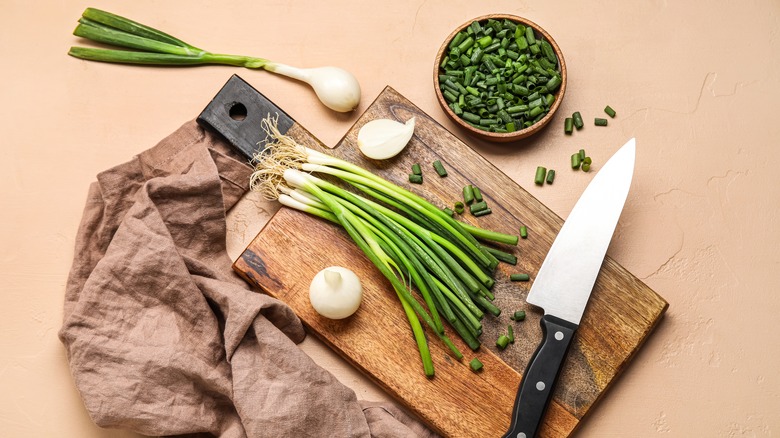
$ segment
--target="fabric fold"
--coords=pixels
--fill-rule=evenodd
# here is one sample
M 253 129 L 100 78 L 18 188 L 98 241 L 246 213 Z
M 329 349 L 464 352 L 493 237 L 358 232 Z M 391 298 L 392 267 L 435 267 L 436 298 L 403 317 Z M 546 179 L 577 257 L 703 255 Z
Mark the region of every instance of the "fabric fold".
M 160 436 L 281 437 L 329 436 L 346 437 L 390 437 L 435 436 L 391 403 L 373 404 L 358 401 L 354 393 L 295 346 L 305 338 L 304 326 L 287 305 L 269 296 L 252 291 L 234 272 L 226 248 L 226 213 L 246 191 L 250 168 L 224 141 L 190 121 L 157 145 L 125 163 L 101 173 L 91 186 L 77 238 L 73 264 L 66 288 L 63 325 L 59 334 L 67 352 L 72 375 L 91 418 L 98 426 L 129 429 L 143 434 Z

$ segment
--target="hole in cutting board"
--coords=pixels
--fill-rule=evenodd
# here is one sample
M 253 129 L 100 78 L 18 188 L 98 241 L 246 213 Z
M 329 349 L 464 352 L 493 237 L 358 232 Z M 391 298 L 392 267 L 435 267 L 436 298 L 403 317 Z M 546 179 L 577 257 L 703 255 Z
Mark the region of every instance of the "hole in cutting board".
M 232 102 L 230 108 L 228 109 L 228 113 L 231 119 L 238 121 L 242 121 L 246 119 L 248 113 L 247 109 L 245 105 L 239 102 Z

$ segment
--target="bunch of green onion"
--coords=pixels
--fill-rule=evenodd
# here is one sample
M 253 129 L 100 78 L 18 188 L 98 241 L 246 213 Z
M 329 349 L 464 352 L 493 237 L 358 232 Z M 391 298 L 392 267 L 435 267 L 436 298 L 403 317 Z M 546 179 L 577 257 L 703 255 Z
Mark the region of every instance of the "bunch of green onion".
M 265 119 L 264 128 L 274 140 L 255 158 L 257 165 L 251 181 L 252 188 L 263 192 L 266 198 L 279 200 L 282 204 L 330 221 L 343 227 L 355 243 L 390 282 L 400 301 L 408 319 L 421 356 L 425 376 L 434 376 L 433 364 L 421 320 L 450 350 L 457 359 L 462 359 L 462 354 L 445 333 L 442 320 L 446 321 L 471 349 L 477 350 L 482 329 L 481 320 L 487 311 L 497 316 L 501 312 L 491 301 L 494 297 L 490 290 L 494 283 L 492 276 L 499 259 L 475 238 L 514 245 L 518 240 L 517 236 L 494 232 L 458 222 L 425 199 L 354 164 L 297 144 L 294 139 L 279 133 L 273 121 Z M 351 191 L 313 175 L 313 172 L 334 177 L 355 189 Z M 422 304 L 412 295 L 412 284 L 422 299 Z

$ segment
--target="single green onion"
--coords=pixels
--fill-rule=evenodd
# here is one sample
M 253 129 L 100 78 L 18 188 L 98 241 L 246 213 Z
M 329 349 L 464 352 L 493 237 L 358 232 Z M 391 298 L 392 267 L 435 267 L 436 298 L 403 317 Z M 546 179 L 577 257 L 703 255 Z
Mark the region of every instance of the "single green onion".
M 422 184 L 423 183 L 423 179 L 422 175 L 412 173 L 412 174 L 409 175 L 409 179 L 408 179 L 410 183 L 418 184 Z
M 536 170 L 536 172 L 534 181 L 536 185 L 543 185 L 544 183 L 547 171 L 546 167 L 538 166 Z
M 420 164 L 416 163 L 412 165 L 412 173 L 415 175 L 422 175 L 421 167 Z
M 527 274 L 511 274 L 510 277 L 510 281 L 529 281 L 531 277 Z
M 612 118 L 616 117 L 616 113 L 614 109 L 613 109 L 608 105 L 604 108 L 604 112 L 607 114 Z
M 608 120 L 604 118 L 595 118 L 594 121 L 595 126 L 607 126 L 608 122 Z
M 584 123 L 581 115 L 580 112 L 574 112 L 572 115 L 574 125 L 578 131 L 580 129 L 584 126 Z
M 470 361 L 470 367 L 472 371 L 476 372 L 480 371 L 483 367 L 483 363 L 477 358 L 475 358 Z
M 467 185 L 463 187 L 463 194 L 464 202 L 467 204 L 471 204 L 474 200 L 474 191 L 473 186 L 469 185 Z
M 496 346 L 500 349 L 502 350 L 506 348 L 510 341 L 508 337 L 506 335 L 502 335 L 497 339 L 496 344 Z
M 526 239 L 528 236 L 528 230 L 526 226 L 521 226 L 519 230 L 520 234 L 520 236 L 522 239 Z
M 263 58 L 213 53 L 193 46 L 156 29 L 114 14 L 94 8 L 87 8 L 83 13 L 73 34 L 96 42 L 134 50 L 124 50 L 78 47 L 71 47 L 68 54 L 77 58 L 101 62 L 149 65 L 185 66 L 209 64 L 219 64 L 243 67 L 253 69 L 261 69 L 286 76 L 306 83 L 311 86 L 322 103 L 329 108 L 341 112 L 352 111 L 360 102 L 360 86 L 355 77 L 346 71 L 335 67 L 302 69 L 274 62 Z
M 547 184 L 553 184 L 553 183 L 555 176 L 555 170 L 551 169 L 550 169 L 547 174 L 546 180 Z

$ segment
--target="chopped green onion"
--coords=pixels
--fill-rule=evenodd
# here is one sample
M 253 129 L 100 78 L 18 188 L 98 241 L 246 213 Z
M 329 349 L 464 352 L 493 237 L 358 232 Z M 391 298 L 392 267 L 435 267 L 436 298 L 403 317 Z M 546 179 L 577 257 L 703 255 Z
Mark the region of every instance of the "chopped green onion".
M 462 202 L 456 202 L 454 205 L 454 211 L 458 214 L 462 214 L 464 211 L 464 203 Z
M 595 118 L 594 121 L 595 126 L 607 126 L 608 122 L 608 120 L 604 118 Z
M 573 118 L 565 118 L 564 131 L 567 134 L 572 134 L 573 130 Z
M 517 257 L 513 255 L 497 249 L 490 247 L 485 247 L 486 250 L 499 260 L 509 264 L 516 265 L 517 263 Z
M 573 153 L 571 157 L 571 165 L 572 169 L 579 169 L 581 165 L 581 157 L 579 153 Z
M 519 230 L 520 234 L 520 236 L 522 239 L 526 239 L 528 235 L 528 231 L 526 226 L 521 226 Z
M 487 203 L 484 201 L 480 201 L 482 202 L 477 202 L 470 205 L 470 210 L 472 214 L 474 214 L 480 211 L 484 210 L 488 208 Z
M 517 310 L 511 317 L 510 315 L 510 319 L 517 321 L 522 321 L 525 319 L 526 315 L 525 311 L 521 310 Z
M 546 180 L 547 184 L 553 184 L 553 183 L 555 176 L 555 170 L 551 169 L 550 169 L 547 174 Z
M 409 175 L 409 182 L 411 183 L 418 184 L 422 184 L 423 180 L 423 179 L 422 175 L 412 173 L 412 174 Z
M 584 123 L 581 115 L 580 112 L 574 112 L 572 116 L 574 124 L 578 131 L 580 129 L 584 126 Z
M 485 208 L 485 209 L 478 211 L 472 214 L 476 217 L 484 216 L 485 215 L 493 213 L 491 212 L 493 211 L 489 208 Z
M 584 161 L 586 157 L 586 153 L 584 149 L 580 149 L 578 153 L 581 161 Z
M 412 165 L 412 173 L 415 175 L 422 175 L 421 167 L 420 164 L 416 163 Z
M 474 190 L 472 186 L 471 185 L 467 185 L 463 187 L 463 194 L 464 202 L 467 204 L 471 204 L 474 200 Z
M 502 350 L 506 348 L 510 341 L 508 337 L 506 335 L 502 335 L 497 339 L 496 344 L 496 346 Z
M 454 216 L 454 211 L 451 209 L 447 207 L 445 207 L 442 211 L 449 216 L 452 217 Z
M 611 118 L 614 118 L 616 115 L 616 113 L 614 109 L 612 109 L 608 104 L 603 111 L 608 114 Z
M 437 160 L 433 162 L 433 166 L 436 171 L 440 177 L 445 177 L 448 175 L 447 172 L 439 160 Z
M 475 128 L 497 133 L 512 132 L 529 127 L 543 118 L 555 103 L 556 93 L 562 86 L 561 66 L 553 45 L 530 27 L 507 20 L 495 20 L 487 19 L 470 24 L 465 30 L 457 33 L 445 49 L 438 77 L 442 95 L 450 103 L 451 112 Z
M 507 328 L 507 336 L 509 340 L 510 343 L 514 343 L 515 338 L 514 335 L 514 331 L 512 326 L 510 323 Z
M 483 200 L 482 194 L 480 189 L 476 186 L 472 186 L 473 196 L 474 196 L 474 200 L 478 202 L 482 202 Z
M 589 172 L 591 165 L 586 163 L 583 163 L 581 169 L 585 172 Z
M 513 281 L 529 281 L 531 277 L 527 274 L 511 274 L 510 276 L 510 280 Z
M 475 358 L 470 361 L 470 367 L 472 371 L 476 372 L 480 371 L 483 367 L 483 363 L 477 358 Z
M 536 172 L 534 181 L 536 185 L 543 185 L 544 183 L 547 171 L 546 167 L 538 166 L 536 170 Z

